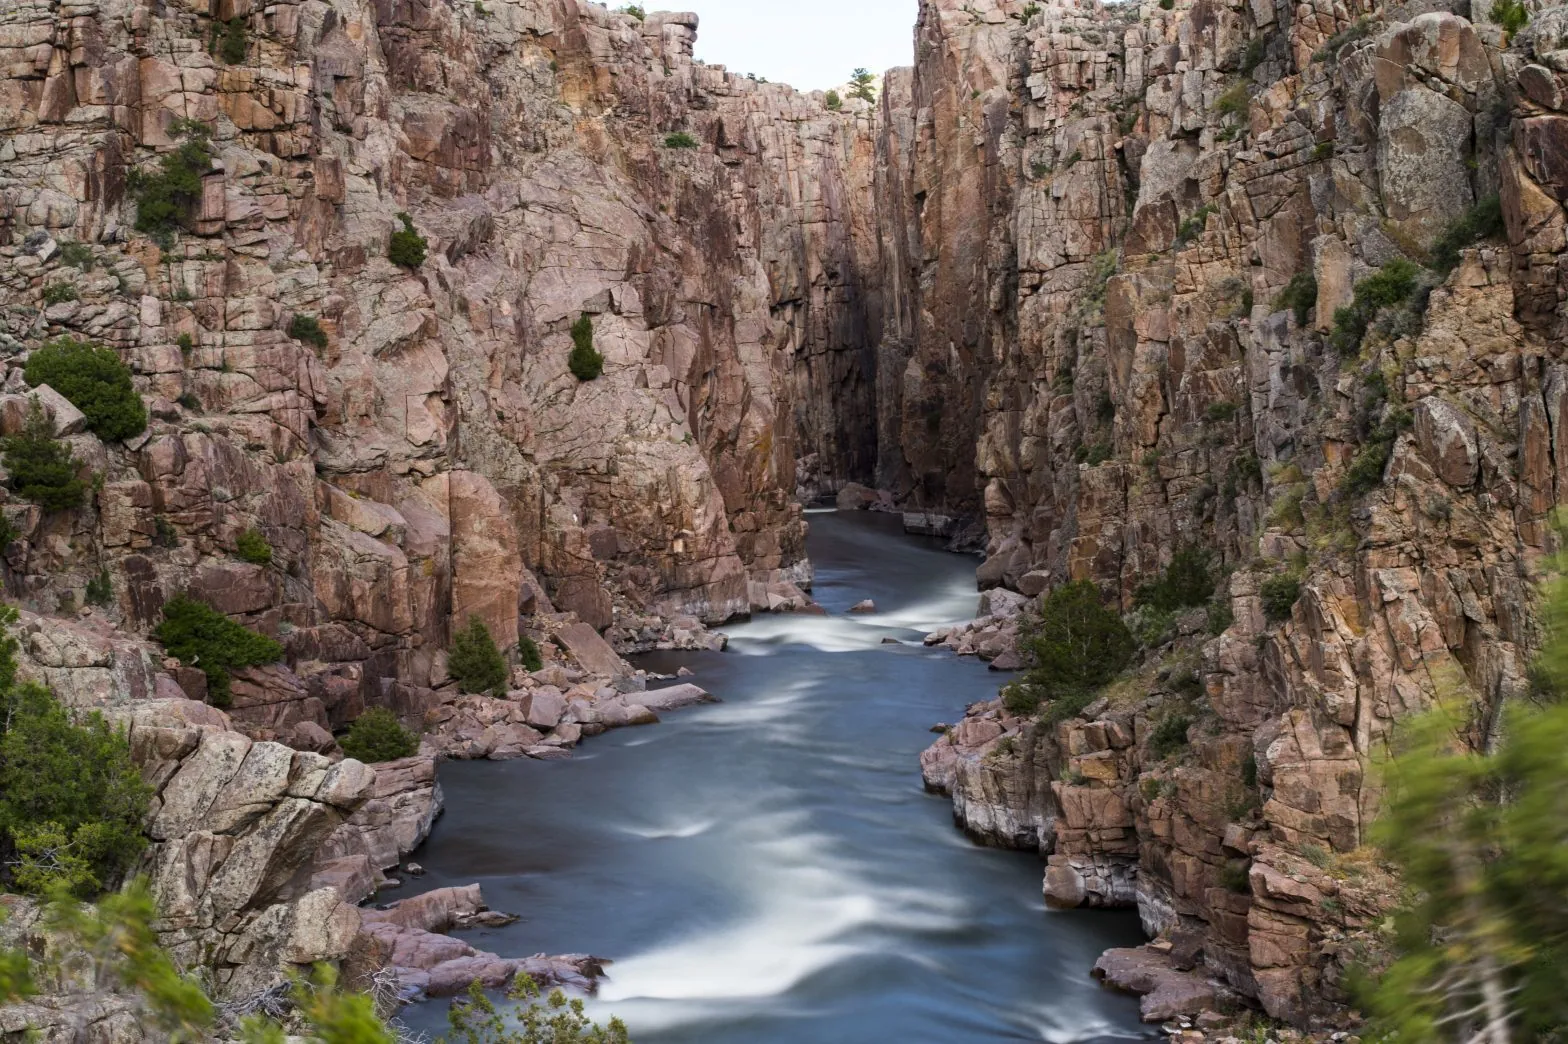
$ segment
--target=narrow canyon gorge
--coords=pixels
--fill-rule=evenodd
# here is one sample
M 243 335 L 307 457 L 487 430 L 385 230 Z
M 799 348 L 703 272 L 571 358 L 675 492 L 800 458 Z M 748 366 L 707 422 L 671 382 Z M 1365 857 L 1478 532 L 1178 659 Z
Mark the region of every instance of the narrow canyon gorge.
M 22 437 L 35 398 L 87 484 L 78 507 L 50 510 L 12 482 L 4 495 L 4 580 L 22 676 L 121 726 L 153 795 L 138 868 L 158 901 L 158 940 L 218 998 L 239 1005 L 320 961 L 411 996 L 440 996 L 529 974 L 581 986 L 600 973 L 592 958 L 496 956 L 443 931 L 503 920 L 472 887 L 429 891 L 388 908 L 366 904 L 427 837 L 443 803 L 436 765 L 446 759 L 562 759 L 583 739 L 712 697 L 692 683 L 653 688 L 638 653 L 723 649 L 719 626 L 753 614 L 814 612 L 807 506 L 894 511 L 976 557 L 977 619 L 934 632 L 926 642 L 1009 669 L 1029 665 L 1019 632 L 1049 592 L 1085 579 L 1132 622 L 1142 647 L 1132 669 L 1062 721 L 983 699 L 935 739 L 917 766 L 974 839 L 1039 854 L 1050 905 L 1136 909 L 1148 946 L 1108 952 L 1100 971 L 1144 996 L 1147 1019 L 1254 1010 L 1309 1034 L 1354 1030 L 1347 970 L 1377 959 L 1397 885 L 1367 848 L 1381 793 L 1374 767 L 1399 720 L 1462 688 L 1484 730 L 1532 686 L 1529 664 L 1544 640 L 1535 593 L 1559 546 L 1551 515 L 1568 497 L 1568 369 L 1562 349 L 1568 264 L 1568 8 L 1538 8 L 1512 33 L 1467 0 L 920 0 L 912 67 L 888 70 L 873 101 L 759 81 L 693 59 L 697 17 L 563 0 L 3 0 L 0 25 L 0 434 Z M 79 401 L 28 376 L 30 357 L 62 337 L 107 347 L 127 366 L 150 421 L 129 438 L 96 435 Z M 152 1040 L 127 992 L 90 980 L 0 1010 L 0 1038 L 34 1029 L 47 1042 Z M 282 655 L 217 676 L 153 635 L 187 596 L 279 643 Z M 343 730 L 376 707 L 423 736 L 418 754 L 371 766 L 341 755 Z M 1139 593 L 1194 550 L 1209 562 L 1217 594 L 1156 619 Z M 462 691 L 448 657 L 474 619 L 508 657 L 508 679 L 489 694 Z M 44 933 L 33 901 L 4 894 L 0 943 Z M 573 353 L 587 342 L 603 367 L 585 380 Z

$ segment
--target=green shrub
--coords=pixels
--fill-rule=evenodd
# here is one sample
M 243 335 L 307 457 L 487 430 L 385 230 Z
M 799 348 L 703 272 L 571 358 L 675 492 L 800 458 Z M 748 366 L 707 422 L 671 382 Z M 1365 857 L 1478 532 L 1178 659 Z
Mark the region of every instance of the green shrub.
M 1205 412 L 1204 417 L 1205 422 L 1213 424 L 1228 423 L 1234 419 L 1239 409 L 1238 403 L 1230 401 L 1212 403 Z
M 1090 444 L 1081 443 L 1076 447 L 1074 457 L 1076 462 L 1095 467 L 1110 459 L 1114 451 L 1112 444 L 1108 439 L 1102 439 Z
M 1271 623 L 1276 623 L 1289 618 L 1301 592 L 1301 584 L 1299 578 L 1290 574 L 1280 574 L 1264 580 L 1260 586 L 1260 595 L 1266 618 Z
M 225 64 L 236 65 L 243 63 L 248 49 L 247 28 L 244 18 L 237 17 L 227 20 L 218 49 L 218 55 Z
M 875 76 L 864 68 L 856 68 L 852 74 L 850 81 L 849 92 L 852 97 L 869 102 L 876 102 Z
M 1343 491 L 1352 496 L 1363 494 L 1381 485 L 1384 472 L 1392 451 L 1392 443 L 1374 442 L 1357 453 L 1346 472 L 1342 486 Z
M 518 651 L 519 662 L 529 673 L 542 669 L 543 665 L 542 655 L 535 641 L 526 634 L 519 638 Z
M 1458 218 L 1448 224 L 1435 241 L 1431 250 L 1432 267 L 1440 274 L 1445 275 L 1459 264 L 1461 250 L 1479 241 L 1504 235 L 1505 227 L 1499 196 L 1494 194 L 1479 201 Z
M 1173 639 L 1176 635 L 1176 620 L 1174 610 L 1158 609 L 1148 605 L 1140 605 L 1124 618 L 1124 622 L 1134 636 L 1141 648 L 1157 649 Z
M 504 691 L 508 678 L 506 663 L 482 619 L 476 615 L 470 615 L 468 627 L 455 635 L 448 661 L 448 670 L 464 693 L 497 694 Z
M 81 465 L 66 445 L 53 437 L 53 425 L 36 397 L 32 396 L 24 429 L 21 433 L 3 440 L 3 459 L 10 476 L 11 489 L 19 496 L 51 511 L 68 510 L 81 505 L 88 485 L 78 476 Z
M 1234 622 L 1234 611 L 1228 599 L 1221 598 L 1210 603 L 1207 615 L 1207 629 L 1212 634 L 1218 635 L 1227 630 Z
M 1171 612 L 1182 608 L 1207 604 L 1213 596 L 1215 582 L 1210 567 L 1211 557 L 1208 551 L 1195 547 L 1186 547 L 1175 551 L 1171 561 L 1158 580 L 1139 586 L 1135 594 L 1135 605 L 1147 606 L 1162 612 Z
M 825 96 L 824 103 L 827 108 L 832 111 L 839 111 L 842 107 L 842 98 L 836 90 L 828 90 Z
M 1021 12 L 1022 21 L 1029 22 L 1039 13 L 1041 9 L 1039 4 L 1030 2 L 1026 4 Z
M 391 709 L 376 707 L 367 710 L 355 720 L 344 737 L 340 738 L 340 746 L 347 757 L 369 764 L 395 760 L 413 755 L 418 751 L 418 738 L 403 726 Z
M 1038 617 L 1026 620 L 1019 644 L 1033 659 L 1033 666 L 1003 694 L 1009 710 L 1021 714 L 1031 713 L 1043 703 L 1051 705 L 1051 714 L 1075 713 L 1091 702 L 1095 692 L 1123 670 L 1137 651 L 1137 642 L 1119 616 L 1102 604 L 1100 592 L 1091 581 L 1081 580 L 1058 587 L 1042 601 Z
M 622 13 L 626 14 L 633 18 L 639 22 L 643 22 L 646 16 L 644 8 L 640 5 L 630 4 L 617 9 Z
M 252 564 L 267 565 L 271 563 L 273 556 L 273 550 L 263 533 L 257 528 L 251 527 L 240 534 L 236 540 L 236 553 L 244 561 Z
M 1274 301 L 1274 307 L 1292 310 L 1299 327 L 1306 327 L 1311 310 L 1316 306 L 1318 287 L 1314 274 L 1309 271 L 1303 271 L 1294 275 Z
M 1412 425 L 1413 419 L 1408 410 L 1396 406 L 1385 410 L 1383 418 L 1369 435 L 1367 443 L 1353 459 L 1341 483 L 1341 491 L 1349 496 L 1360 496 L 1382 485 L 1383 475 L 1399 435 Z
M 186 391 L 176 398 L 176 403 L 185 409 L 194 412 L 199 412 L 204 408 L 198 396 L 192 392 Z
M 45 687 L 17 683 L 16 641 L 7 631 L 18 620 L 15 608 L 0 606 L 0 866 L 7 884 L 23 892 L 44 893 L 61 886 L 82 897 L 116 886 L 144 847 L 141 825 L 153 794 L 133 763 L 127 738 L 95 711 L 78 724 Z
M 92 248 L 88 244 L 80 242 L 68 242 L 61 245 L 60 250 L 60 258 L 62 263 L 68 266 L 76 268 L 84 272 L 89 272 L 94 269 L 96 262 Z
M 231 703 L 230 671 L 277 662 L 283 655 L 283 649 L 276 641 L 242 626 L 202 602 L 178 595 L 164 606 L 164 619 L 152 633 L 169 654 L 185 664 L 202 670 L 207 679 L 209 700 L 214 706 L 225 707 Z
M 174 231 L 186 218 L 192 205 L 201 197 L 202 179 L 211 170 L 212 154 L 208 129 L 198 121 L 182 119 L 175 122 L 173 132 L 184 140 L 174 151 L 163 156 L 155 173 L 138 170 L 131 172 L 129 182 L 137 207 L 136 230 L 146 233 L 166 248 L 170 245 Z
M 327 334 L 315 317 L 297 313 L 291 319 L 287 332 L 290 337 L 303 343 L 309 344 L 320 350 L 325 350 L 329 343 Z
M 1330 36 L 1313 56 L 1313 61 L 1337 61 L 1338 56 L 1345 46 L 1368 36 L 1372 29 L 1371 19 L 1363 16 L 1346 28 Z
M 86 603 L 102 607 L 107 607 L 112 603 L 114 594 L 111 575 L 107 569 L 102 569 L 96 576 L 89 580 L 85 587 L 84 595 Z
M 70 401 L 85 417 L 88 428 L 106 442 L 130 438 L 143 432 L 149 423 L 146 407 L 132 385 L 131 372 L 114 350 L 77 341 L 63 337 L 32 352 L 23 374 L 29 386 L 47 385 Z
M 1216 208 L 1211 204 L 1204 204 L 1180 224 L 1177 231 L 1175 243 L 1177 247 L 1185 246 L 1204 231 L 1208 217 L 1215 212 Z
M 699 147 L 699 141 L 689 133 L 684 131 L 667 134 L 664 140 L 665 147 L 673 149 L 695 149 Z
M 400 212 L 397 216 L 403 225 L 402 229 L 394 231 L 389 242 L 388 257 L 395 264 L 415 271 L 426 261 L 428 246 L 427 240 L 418 233 L 409 214 Z
M 1173 713 L 1162 720 L 1152 733 L 1149 744 L 1150 752 L 1157 758 L 1162 760 L 1179 750 L 1189 746 L 1187 734 L 1192 722 L 1188 715 L 1181 713 Z
M 1246 76 L 1250 76 L 1265 59 L 1267 55 L 1268 37 L 1259 35 L 1249 42 L 1240 59 L 1239 66 L 1241 73 Z
M 43 290 L 42 296 L 46 307 L 61 303 L 78 300 L 78 292 L 71 284 L 63 282 L 54 282 L 46 285 Z
M 1158 4 L 1161 9 L 1168 11 L 1172 10 L 1174 7 L 1174 0 L 1158 0 Z
M 581 382 L 588 382 L 596 379 L 603 373 L 604 357 L 594 348 L 594 332 L 591 318 L 585 313 L 571 327 L 570 332 L 574 347 L 568 358 L 569 371 Z
M 1250 880 L 1248 864 L 1244 861 L 1232 860 L 1227 862 L 1221 867 L 1220 876 L 1220 881 L 1223 887 L 1232 892 L 1240 894 L 1250 893 Z
M 1319 141 L 1314 145 L 1311 154 L 1311 160 L 1315 162 L 1319 162 L 1327 160 L 1333 157 L 1335 149 L 1333 140 Z
M 1091 690 L 1065 692 L 1041 706 L 1038 701 L 1021 707 L 1014 706 L 1014 702 L 1008 700 L 1008 708 L 1015 713 L 1026 714 L 1038 709 L 1037 719 L 1047 725 L 1055 725 L 1079 716 L 1096 697 L 1096 692 Z M 1016 685 L 1009 687 L 1011 691 L 1017 691 L 1020 687 Z M 1023 688 L 1024 694 L 1029 691 Z
M 1500 26 L 1511 36 L 1517 33 L 1528 24 L 1530 16 L 1529 10 L 1522 0 L 1495 0 L 1490 9 L 1489 16 L 1492 21 Z
M 1245 81 L 1237 81 L 1230 86 L 1216 98 L 1214 105 L 1214 111 L 1221 116 L 1243 115 L 1247 113 L 1250 103 L 1247 87 Z
M 1338 308 L 1334 316 L 1334 326 L 1329 341 L 1335 349 L 1347 356 L 1357 352 L 1374 318 L 1385 308 L 1404 307 L 1410 304 L 1421 287 L 1421 269 L 1411 261 L 1397 257 L 1373 275 L 1356 283 L 1351 304 Z

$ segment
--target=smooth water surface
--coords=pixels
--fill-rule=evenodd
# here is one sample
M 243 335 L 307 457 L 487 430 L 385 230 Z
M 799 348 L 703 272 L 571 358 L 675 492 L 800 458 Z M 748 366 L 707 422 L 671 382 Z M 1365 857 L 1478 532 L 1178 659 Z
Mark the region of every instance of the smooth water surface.
M 920 646 L 924 632 L 975 614 L 974 560 L 903 535 L 895 517 L 813 512 L 809 550 L 817 570 L 815 594 L 830 616 L 774 615 L 730 628 L 729 652 L 646 656 L 642 665 L 667 673 L 683 663 L 724 703 L 669 713 L 661 725 L 619 730 L 588 740 L 568 762 L 445 763 L 440 770 L 448 809 L 417 858 L 427 869 L 416 890 L 479 880 L 489 906 L 522 915 L 516 924 L 467 936 L 477 947 L 510 956 L 585 951 L 614 960 L 592 1011 L 625 1019 L 637 1044 L 856 1044 L 884 1040 L 910 1044 L 1003 1041 L 1085 1042 L 1144 1037 L 1134 1000 L 1101 988 L 1087 973 L 1101 949 L 1141 941 L 1135 917 L 1125 912 L 1046 910 L 1041 897 L 1041 862 L 1036 855 L 977 848 L 954 826 L 948 800 L 923 792 L 917 761 L 933 722 L 957 720 L 967 703 L 994 695 L 999 679 L 981 664 Z M 417 1029 L 439 1030 L 447 1001 L 411 1008 L 404 1020 Z M 869 596 L 879 607 L 875 615 L 847 615 L 847 607 Z

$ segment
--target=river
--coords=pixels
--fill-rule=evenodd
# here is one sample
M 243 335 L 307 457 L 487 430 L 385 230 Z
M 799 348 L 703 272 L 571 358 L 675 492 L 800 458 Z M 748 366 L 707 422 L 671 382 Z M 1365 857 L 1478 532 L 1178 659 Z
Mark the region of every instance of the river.
M 917 760 L 935 721 L 957 721 L 967 703 L 994 695 L 999 679 L 981 663 L 922 647 L 923 633 L 974 614 L 973 558 L 944 553 L 934 542 L 904 536 L 895 517 L 813 511 L 809 552 L 817 569 L 814 594 L 830 615 L 772 615 L 724 629 L 732 639 L 726 653 L 656 654 L 639 660 L 652 671 L 690 666 L 696 681 L 725 702 L 666 714 L 662 725 L 619 730 L 588 740 L 569 761 L 452 762 L 440 768 L 448 809 L 417 858 L 428 871 L 409 891 L 479 881 L 491 907 L 522 915 L 514 925 L 467 935 L 477 947 L 515 957 L 541 952 L 590 952 L 614 960 L 592 1012 L 626 1020 L 636 1044 L 830 1044 L 967 1044 L 994 1041 L 1093 1042 L 1147 1037 L 1134 1000 L 1102 988 L 1087 973 L 1101 949 L 1142 941 L 1131 912 L 1047 910 L 1041 898 L 1041 862 L 1036 855 L 979 848 L 954 827 L 947 799 L 923 792 Z M 411 1008 L 404 1020 L 417 1029 L 440 1031 L 446 1000 Z M 874 616 L 845 613 L 868 596 L 879 606 Z

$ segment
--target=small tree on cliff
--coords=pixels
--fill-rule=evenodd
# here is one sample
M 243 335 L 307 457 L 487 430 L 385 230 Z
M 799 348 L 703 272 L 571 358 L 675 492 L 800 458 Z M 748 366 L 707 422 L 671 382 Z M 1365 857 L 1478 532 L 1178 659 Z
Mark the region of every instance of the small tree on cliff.
M 53 425 L 37 397 L 32 396 L 22 433 L 3 439 L 3 460 L 10 477 L 11 489 L 20 497 L 51 511 L 65 510 L 80 507 L 88 486 L 78 475 L 82 465 L 73 455 L 69 447 L 53 437 Z
M 116 885 L 145 845 L 141 827 L 152 793 L 132 761 L 126 736 L 94 711 L 78 724 L 45 687 L 17 682 L 17 640 L 7 632 L 19 616 L 14 608 L 0 605 L 0 879 L 19 891 L 41 894 L 58 888 L 83 897 Z
M 1137 641 L 1116 613 L 1105 607 L 1098 589 L 1091 580 L 1081 580 L 1058 587 L 1042 601 L 1039 618 L 1026 621 L 1020 643 L 1032 657 L 1035 665 L 1002 692 L 1007 709 L 1017 714 L 1030 714 L 1046 704 L 1046 713 L 1052 720 L 1065 720 L 1091 700 L 1094 693 L 1124 669 L 1137 649 Z
M 849 94 L 853 97 L 869 102 L 876 102 L 875 76 L 864 68 L 856 68 L 853 73 L 849 85 Z
M 471 614 L 468 626 L 455 636 L 448 660 L 449 672 L 463 692 L 479 694 L 488 693 L 497 694 L 505 688 L 508 675 L 507 665 L 482 618 Z
M 393 232 L 389 241 L 388 257 L 394 264 L 416 271 L 426 260 L 428 248 L 427 240 L 419 234 L 409 214 L 401 212 L 397 216 L 403 227 Z
M 167 247 L 172 243 L 174 231 L 186 221 L 194 205 L 201 197 L 203 177 L 210 172 L 213 156 L 210 144 L 210 130 L 198 121 L 180 118 L 171 125 L 170 132 L 183 140 L 177 149 L 161 156 L 156 170 L 131 170 L 128 181 L 137 206 L 136 230 L 150 234 L 160 245 Z
M 282 646 L 274 640 L 246 628 L 204 603 L 179 595 L 164 606 L 164 618 L 152 635 L 164 645 L 167 652 L 187 665 L 202 670 L 206 676 L 209 702 L 218 707 L 227 707 L 230 703 L 230 671 L 277 662 L 283 655 Z
M 591 318 L 585 313 L 572 325 L 570 332 L 574 347 L 569 357 L 568 364 L 570 370 L 579 381 L 584 382 L 595 380 L 602 374 L 604 362 L 603 356 L 594 348 L 594 332 Z
M 1484 698 L 1465 699 L 1462 679 L 1451 679 L 1436 710 L 1398 724 L 1393 755 L 1383 768 L 1387 789 L 1383 813 L 1374 828 L 1374 842 L 1401 873 L 1408 898 L 1394 917 L 1396 959 L 1365 993 L 1378 1030 L 1401 1040 L 1485 1044 L 1552 1039 L 1568 1024 L 1568 705 L 1557 700 L 1568 688 L 1568 637 L 1560 627 L 1568 617 L 1568 589 L 1559 581 L 1547 606 L 1556 633 L 1535 667 L 1551 694 L 1544 704 L 1514 703 L 1499 722 L 1491 722 Z

